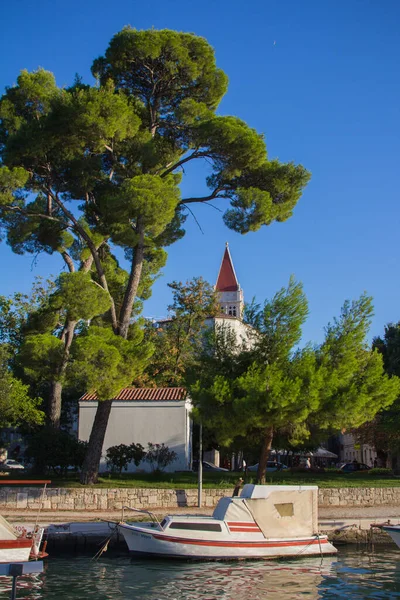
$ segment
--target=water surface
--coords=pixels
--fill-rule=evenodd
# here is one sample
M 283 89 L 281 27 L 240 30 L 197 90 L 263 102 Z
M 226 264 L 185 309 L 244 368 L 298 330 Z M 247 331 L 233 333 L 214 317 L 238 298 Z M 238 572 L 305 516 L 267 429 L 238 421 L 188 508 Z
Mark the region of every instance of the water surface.
M 350 546 L 341 548 L 335 557 L 313 558 L 279 561 L 195 562 L 148 560 L 132 560 L 125 554 L 104 555 L 96 562 L 89 556 L 66 556 L 52 557 L 47 561 L 45 572 L 39 575 L 22 577 L 19 581 L 17 599 L 67 599 L 126 600 L 130 599 L 151 600 L 204 600 L 223 599 L 228 600 L 313 599 L 400 599 L 400 552 L 395 546 L 375 547 L 375 551 Z M 0 598 L 9 598 L 10 579 L 0 578 Z

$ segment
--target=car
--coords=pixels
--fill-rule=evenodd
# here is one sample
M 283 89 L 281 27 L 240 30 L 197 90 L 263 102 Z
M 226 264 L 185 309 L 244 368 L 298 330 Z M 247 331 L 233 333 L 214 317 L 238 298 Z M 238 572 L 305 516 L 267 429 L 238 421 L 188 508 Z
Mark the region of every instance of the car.
M 266 471 L 269 472 L 278 471 L 283 470 L 288 468 L 286 465 L 278 461 L 268 461 Z M 246 470 L 251 471 L 257 471 L 258 469 L 259 463 L 256 464 L 251 466 Z
M 13 470 L 24 470 L 25 467 L 21 464 L 15 460 L 11 459 L 6 459 L 0 463 L 0 470 L 4 471 Z
M 223 468 L 216 465 L 207 461 L 202 461 L 202 469 L 205 471 L 218 471 L 229 472 L 229 469 Z M 198 471 L 198 467 L 199 461 L 195 460 L 197 461 L 193 461 L 193 471 Z
M 350 463 L 346 463 L 339 467 L 342 472 L 348 473 L 351 473 L 359 471 L 363 471 L 370 470 L 371 467 L 363 463 L 356 463 L 352 462 Z

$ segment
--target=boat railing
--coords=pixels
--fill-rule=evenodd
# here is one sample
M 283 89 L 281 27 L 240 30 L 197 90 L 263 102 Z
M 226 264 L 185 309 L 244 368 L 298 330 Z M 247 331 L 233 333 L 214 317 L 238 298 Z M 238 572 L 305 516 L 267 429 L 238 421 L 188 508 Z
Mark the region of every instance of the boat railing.
M 143 513 L 149 515 L 151 519 L 153 524 L 156 525 L 161 530 L 163 529 L 160 522 L 155 514 L 149 511 L 143 509 L 139 509 L 127 506 L 123 506 L 122 509 L 122 520 L 124 523 L 125 519 L 125 511 L 131 511 L 139 513 Z

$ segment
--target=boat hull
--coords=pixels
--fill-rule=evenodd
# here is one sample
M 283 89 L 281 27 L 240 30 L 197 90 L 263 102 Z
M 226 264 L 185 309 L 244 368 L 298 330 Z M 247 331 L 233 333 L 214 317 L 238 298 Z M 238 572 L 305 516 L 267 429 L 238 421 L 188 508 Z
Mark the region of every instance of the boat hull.
M 195 560 L 226 559 L 239 559 L 269 558 L 302 556 L 335 554 L 336 550 L 328 540 L 326 536 L 315 536 L 308 538 L 270 540 L 232 539 L 201 539 L 181 537 L 168 535 L 160 531 L 149 532 L 133 526 L 119 524 L 118 529 L 124 537 L 130 552 L 136 555 L 167 557 L 172 558 L 187 558 Z
M 24 562 L 28 561 L 30 556 L 32 545 L 32 540 L 24 538 L 18 538 L 14 540 L 0 540 L 0 563 L 20 562 Z
M 381 528 L 388 533 L 399 548 L 400 548 L 400 526 L 385 526 Z

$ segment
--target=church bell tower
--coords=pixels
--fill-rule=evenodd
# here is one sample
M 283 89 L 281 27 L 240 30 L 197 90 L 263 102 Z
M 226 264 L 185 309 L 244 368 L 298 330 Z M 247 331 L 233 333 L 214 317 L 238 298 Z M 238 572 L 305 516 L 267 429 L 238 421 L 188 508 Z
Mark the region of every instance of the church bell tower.
M 229 249 L 228 242 L 226 246 L 222 261 L 215 288 L 219 295 L 219 300 L 222 314 L 227 316 L 234 317 L 241 319 L 242 317 L 244 305 L 243 292 L 238 282 L 233 265 Z

